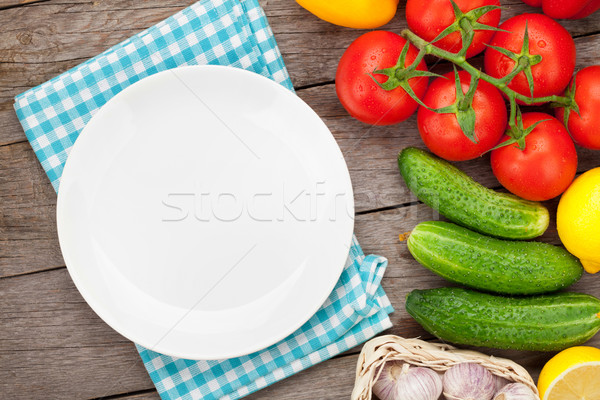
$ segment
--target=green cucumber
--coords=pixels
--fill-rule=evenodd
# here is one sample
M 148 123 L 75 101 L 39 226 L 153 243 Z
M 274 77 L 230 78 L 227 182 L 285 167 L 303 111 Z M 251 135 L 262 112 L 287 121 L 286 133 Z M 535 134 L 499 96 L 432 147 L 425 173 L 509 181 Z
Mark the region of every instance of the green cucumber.
M 565 293 L 528 297 L 502 297 L 459 288 L 441 288 L 425 290 L 413 290 L 406 298 L 406 311 L 428 331 L 442 340 L 464 345 L 471 345 L 505 349 L 548 351 L 559 351 L 569 347 L 582 344 L 595 335 L 600 328 L 600 300 L 590 295 L 575 293 Z
M 537 294 L 555 291 L 571 285 L 580 279 L 584 270 L 579 260 L 563 248 L 540 242 L 509 241 L 488 237 L 452 223 L 437 221 L 419 223 L 411 233 L 407 242 L 409 250 L 415 259 L 424 266 L 447 280 L 481 290 L 514 295 Z
M 510 239 L 529 239 L 539 236 L 547 229 L 549 222 L 549 214 L 547 209 L 539 203 L 525 200 L 510 194 L 496 192 L 481 185 L 449 163 L 425 151 L 415 148 L 409 147 L 402 150 L 398 157 L 399 169 L 409 189 L 422 201 L 452 221 L 476 231 L 493 236 Z

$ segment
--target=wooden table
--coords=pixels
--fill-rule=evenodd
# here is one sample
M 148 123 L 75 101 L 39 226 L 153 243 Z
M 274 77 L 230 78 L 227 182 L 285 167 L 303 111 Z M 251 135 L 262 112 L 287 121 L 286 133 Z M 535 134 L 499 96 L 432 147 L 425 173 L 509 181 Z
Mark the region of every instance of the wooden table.
M 192 0 L 100 1 L 68 0 L 0 0 L 0 288 L 0 397 L 14 399 L 98 399 L 157 399 L 158 395 L 142 364 L 133 344 L 104 324 L 86 304 L 74 286 L 64 265 L 58 243 L 55 225 L 56 195 L 28 143 L 12 107 L 14 96 L 55 76 L 191 4 Z M 345 156 L 354 184 L 356 207 L 356 232 L 365 252 L 384 255 L 390 260 L 383 285 L 397 311 L 391 315 L 394 326 L 388 333 L 411 337 L 431 338 L 404 310 L 404 298 L 411 289 L 444 286 L 446 282 L 415 263 L 397 234 L 410 231 L 418 221 L 439 218 L 432 210 L 416 201 L 402 182 L 396 166 L 396 154 L 407 145 L 422 146 L 414 117 L 400 125 L 388 127 L 370 127 L 350 118 L 338 102 L 334 87 L 336 65 L 345 48 L 363 32 L 335 26 L 319 20 L 290 0 L 261 0 L 299 96 L 316 110 L 334 134 Z M 347 399 L 352 388 L 359 347 L 254 394 L 248 398 L 317 399 Z M 576 37 L 578 67 L 600 63 L 600 13 L 582 20 L 560 22 Z M 507 356 L 526 366 L 535 378 L 551 354 L 509 351 L 490 351 L 497 355 Z M 460 167 L 487 186 L 499 188 L 489 166 L 489 156 L 478 160 L 461 163 Z M 571 289 L 600 297 L 600 276 L 587 275 Z M 579 148 L 579 173 L 600 165 L 600 153 Z M 506 0 L 503 19 L 532 9 L 517 0 Z M 403 6 L 386 29 L 398 32 L 405 27 Z M 553 220 L 542 241 L 559 244 Z M 450 70 L 448 64 L 440 63 L 433 70 L 444 72 Z M 557 200 L 546 203 L 554 216 Z M 589 343 L 600 347 L 600 334 Z

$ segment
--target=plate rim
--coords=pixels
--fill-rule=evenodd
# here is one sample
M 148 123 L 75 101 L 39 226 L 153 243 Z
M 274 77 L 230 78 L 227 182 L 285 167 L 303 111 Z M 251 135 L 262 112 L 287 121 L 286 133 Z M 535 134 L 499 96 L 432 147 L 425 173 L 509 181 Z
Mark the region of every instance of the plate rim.
M 255 72 L 231 66 L 213 65 L 187 65 L 161 71 L 141 79 L 122 90 L 101 106 L 85 125 L 75 142 L 70 149 L 61 175 L 57 194 L 56 217 L 56 223 L 60 249 L 68 272 L 79 293 L 98 317 L 111 328 L 130 341 L 147 349 L 166 355 L 179 358 L 195 360 L 213 360 L 234 358 L 250 354 L 267 348 L 281 341 L 297 330 L 309 320 L 323 305 L 339 281 L 349 255 L 353 239 L 355 223 L 355 207 L 353 187 L 348 167 L 340 147 L 328 126 L 310 106 L 294 92 L 271 79 Z M 64 205 L 64 193 L 61 197 L 60 186 L 66 174 L 68 180 L 75 172 L 70 172 L 74 167 L 69 167 L 72 152 L 77 150 L 78 139 L 88 132 L 88 126 L 93 119 L 106 113 L 107 105 L 113 100 L 127 95 L 131 88 L 138 88 L 147 79 L 164 75 L 183 69 L 188 70 L 208 70 L 212 69 L 227 70 L 233 73 L 247 74 L 252 79 L 258 79 L 275 88 L 288 96 L 292 96 L 307 108 L 307 110 L 319 119 L 329 134 L 333 146 L 332 150 L 339 152 L 347 185 L 346 191 L 349 195 L 345 205 L 348 211 L 350 223 L 348 237 L 342 241 L 347 243 L 348 252 L 338 263 L 338 267 L 335 273 L 336 278 L 329 286 L 325 294 L 319 297 L 318 306 L 311 308 L 302 318 L 298 318 L 299 322 L 278 335 L 267 335 L 264 340 L 256 341 L 254 346 L 249 346 L 242 352 L 222 352 L 218 355 L 206 353 L 189 351 L 184 354 L 176 351 L 166 351 L 160 345 L 160 341 L 155 344 L 148 343 L 144 338 L 134 338 L 130 331 L 122 328 L 110 312 L 110 307 L 106 307 L 102 302 L 96 302 L 88 292 L 86 285 L 79 276 L 78 268 L 72 260 L 68 262 L 68 247 L 65 236 L 61 222 L 69 212 Z

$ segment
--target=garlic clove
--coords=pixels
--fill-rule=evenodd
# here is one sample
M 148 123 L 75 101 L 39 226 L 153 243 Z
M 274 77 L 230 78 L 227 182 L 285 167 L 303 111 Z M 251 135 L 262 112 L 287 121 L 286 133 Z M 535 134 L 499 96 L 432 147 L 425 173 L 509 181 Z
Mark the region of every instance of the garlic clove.
M 378 380 L 374 384 L 372 391 L 380 400 L 438 400 L 442 392 L 442 380 L 436 372 L 427 368 L 419 367 L 413 367 L 408 364 L 404 364 L 398 361 L 391 361 L 385 363 Z
M 443 380 L 443 392 L 447 400 L 491 400 L 496 390 L 496 378 L 487 369 L 476 363 L 461 363 L 453 366 L 444 373 Z
M 404 362 L 398 361 L 388 361 L 383 364 L 382 370 L 377 380 L 374 384 L 372 390 L 373 394 L 377 396 L 381 400 L 394 400 L 396 391 L 396 382 L 401 373 Z
M 507 385 L 506 385 L 497 392 L 493 400 L 537 400 L 539 399 L 529 387 L 524 384 L 520 383 L 512 383 Z
M 408 373 L 402 374 L 398 381 L 397 388 L 397 395 L 396 399 L 401 400 L 437 400 L 442 393 L 443 388 L 442 381 L 438 374 L 431 369 L 420 367 L 417 367 L 410 369 Z
M 495 379 L 495 393 L 497 393 L 505 386 L 511 383 L 513 383 L 512 382 L 505 378 L 498 376 L 494 375 Z

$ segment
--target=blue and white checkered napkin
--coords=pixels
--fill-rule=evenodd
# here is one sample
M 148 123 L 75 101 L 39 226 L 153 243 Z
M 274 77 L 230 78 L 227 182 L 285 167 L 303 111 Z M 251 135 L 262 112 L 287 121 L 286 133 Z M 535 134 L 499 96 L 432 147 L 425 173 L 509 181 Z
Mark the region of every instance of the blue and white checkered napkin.
M 391 326 L 388 314 L 394 311 L 380 284 L 387 262 L 386 258 L 370 255 L 365 258 L 357 241 L 353 238 L 351 250 L 341 277 L 331 295 L 313 317 L 294 333 L 278 343 L 256 353 L 233 359 L 213 361 L 194 361 L 165 356 L 138 346 L 140 354 L 150 375 L 163 399 L 237 399 L 260 389 L 358 345 Z M 352 369 L 348 374 L 354 374 Z
M 120 91 L 137 81 L 154 73 L 183 65 L 210 64 L 228 65 L 246 69 L 266 76 L 292 90 L 292 84 L 263 11 L 256 0 L 202 0 L 160 23 L 111 48 L 98 56 L 16 97 L 15 108 L 28 139 L 54 187 L 58 190 L 61 175 L 69 152 L 82 129 L 99 108 Z M 162 399 L 239 398 L 349 349 L 391 326 L 388 314 L 394 311 L 380 284 L 387 262 L 384 257 L 364 256 L 358 243 L 354 237 L 344 271 L 332 294 L 315 315 L 293 334 L 267 349 L 239 358 L 215 361 L 199 361 L 179 359 L 159 354 L 138 346 L 138 350 Z

